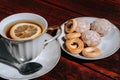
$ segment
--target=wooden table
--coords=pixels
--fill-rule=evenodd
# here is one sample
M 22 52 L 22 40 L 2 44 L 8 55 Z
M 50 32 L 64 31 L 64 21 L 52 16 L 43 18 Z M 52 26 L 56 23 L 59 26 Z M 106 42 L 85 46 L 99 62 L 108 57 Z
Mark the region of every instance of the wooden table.
M 38 14 L 44 17 L 48 21 L 49 25 L 60 25 L 67 20 L 72 18 L 79 17 L 84 17 L 88 16 L 93 17 L 99 17 L 108 19 L 110 21 L 118 27 L 120 31 L 120 1 L 118 0 L 0 0 L 0 20 L 12 14 L 23 12 L 30 12 Z M 35 80 L 120 80 L 120 48 L 116 53 L 111 56 L 104 59 L 91 61 L 87 61 L 75 58 L 69 55 L 68 55 L 62 50 L 61 55 L 62 53 L 60 60 L 56 66 L 53 70 L 44 75 L 34 79 Z

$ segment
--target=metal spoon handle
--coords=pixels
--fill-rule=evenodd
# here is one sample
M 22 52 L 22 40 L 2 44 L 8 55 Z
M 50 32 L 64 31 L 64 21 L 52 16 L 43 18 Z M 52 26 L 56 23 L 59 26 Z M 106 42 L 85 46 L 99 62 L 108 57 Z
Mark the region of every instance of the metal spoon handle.
M 19 64 L 20 63 L 15 60 L 10 60 L 6 58 L 0 56 L 0 62 L 1 62 L 8 65 L 13 67 L 16 68 L 18 67 Z
M 14 62 L 7 61 L 9 60 L 3 57 L 0 57 L 0 62 L 4 63 L 17 69 L 20 73 L 24 75 L 28 75 L 36 72 L 42 68 L 42 65 L 39 63 L 33 62 L 27 63 L 23 64 L 25 63 L 21 64 L 19 63 L 12 61 Z

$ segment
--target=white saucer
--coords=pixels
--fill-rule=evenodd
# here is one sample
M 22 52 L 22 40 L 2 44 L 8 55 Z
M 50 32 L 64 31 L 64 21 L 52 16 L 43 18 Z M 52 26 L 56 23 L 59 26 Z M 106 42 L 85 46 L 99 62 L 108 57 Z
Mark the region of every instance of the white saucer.
M 37 58 L 32 61 L 37 62 L 41 64 L 42 64 L 43 68 L 42 66 L 42 69 L 35 73 L 28 75 L 22 75 L 14 68 L 2 63 L 0 63 L 0 77 L 7 79 L 18 80 L 27 79 L 31 79 L 42 76 L 43 75 L 49 72 L 50 71 L 55 67 L 59 60 L 61 55 L 61 50 L 59 45 L 57 41 L 55 40 L 51 42 L 45 47 L 45 48 L 42 52 Z M 50 40 L 48 39 L 53 38 L 48 34 L 47 33 L 44 35 L 46 40 Z M 2 54 L 4 53 L 3 49 L 3 45 L 2 47 L 2 49 L 0 45 L 0 55 L 2 52 Z
M 97 46 L 101 51 L 101 55 L 99 57 L 93 58 L 88 58 L 83 56 L 79 54 L 73 54 L 67 51 L 64 47 L 64 42 L 66 41 L 63 40 L 63 36 L 65 36 L 64 25 L 65 24 L 64 22 L 61 26 L 62 32 L 60 36 L 59 35 L 58 40 L 60 44 L 62 49 L 68 54 L 72 56 L 80 59 L 91 60 L 95 60 L 104 58 L 108 57 L 116 52 L 120 47 L 120 32 L 118 28 L 114 25 L 112 23 L 112 29 L 111 30 L 106 36 L 102 37 L 102 40 L 99 46 Z M 82 19 L 84 21 L 88 21 L 90 23 L 94 21 L 94 20 L 98 18 L 90 17 L 79 17 L 77 18 L 73 18 L 76 19 Z

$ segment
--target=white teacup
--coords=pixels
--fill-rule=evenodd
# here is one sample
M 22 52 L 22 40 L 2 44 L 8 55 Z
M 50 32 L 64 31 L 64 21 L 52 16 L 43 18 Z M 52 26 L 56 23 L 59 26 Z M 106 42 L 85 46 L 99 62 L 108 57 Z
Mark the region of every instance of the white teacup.
M 18 60 L 18 61 L 23 62 L 29 61 L 34 59 L 40 54 L 44 47 L 46 43 L 48 43 L 53 40 L 57 38 L 59 36 L 60 32 L 60 30 L 58 30 L 58 33 L 51 39 L 47 41 L 45 41 L 44 35 L 47 31 L 48 27 L 48 24 L 46 20 L 41 16 L 36 14 L 30 13 L 17 13 L 19 14 L 14 14 L 7 17 L 3 19 L 0 23 L 0 30 L 1 40 L 3 40 L 3 41 L 6 46 L 6 47 L 12 56 Z M 5 31 L 6 27 L 8 27 L 8 26 L 21 21 L 31 21 L 42 25 L 43 29 L 42 34 L 39 36 L 33 39 L 25 40 L 15 40 L 10 38 L 6 36 Z

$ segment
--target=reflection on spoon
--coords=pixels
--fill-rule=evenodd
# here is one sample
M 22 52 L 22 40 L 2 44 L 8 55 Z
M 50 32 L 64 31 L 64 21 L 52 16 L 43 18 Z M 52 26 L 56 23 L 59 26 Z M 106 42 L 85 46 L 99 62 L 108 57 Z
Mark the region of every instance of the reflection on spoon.
M 23 75 L 28 75 L 36 72 L 42 68 L 42 65 L 38 63 L 34 62 L 22 63 L 17 62 L 19 61 L 12 61 L 12 62 L 7 60 L 6 58 L 2 57 L 0 57 L 0 62 L 4 63 L 11 66 L 15 68 Z
M 19 65 L 19 67 L 16 67 L 19 71 L 21 74 L 26 75 L 31 74 L 35 72 L 36 72 L 42 68 L 42 65 L 38 63 L 34 62 L 30 62 L 28 63 L 27 63 Z

